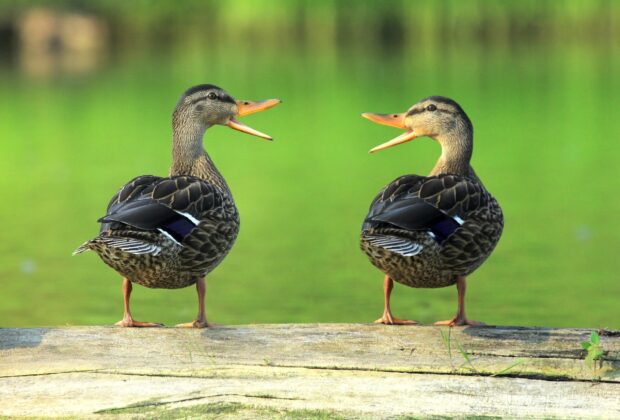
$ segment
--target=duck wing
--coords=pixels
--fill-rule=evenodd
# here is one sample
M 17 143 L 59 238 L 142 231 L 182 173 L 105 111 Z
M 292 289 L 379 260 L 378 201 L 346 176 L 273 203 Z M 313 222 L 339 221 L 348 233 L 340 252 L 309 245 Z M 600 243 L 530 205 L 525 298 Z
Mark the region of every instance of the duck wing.
M 216 187 L 196 177 L 190 176 L 177 176 L 164 178 L 147 175 L 135 178 L 125 185 L 119 191 L 111 200 L 108 206 L 106 215 L 99 219 L 101 226 L 101 232 L 113 230 L 132 228 L 145 231 L 157 231 L 179 244 L 204 220 L 213 215 L 213 210 L 220 208 L 225 200 L 224 194 Z
M 381 191 L 373 201 L 363 227 L 363 231 L 367 232 L 372 229 L 391 228 L 404 232 L 427 231 L 439 244 L 447 246 L 451 244 L 468 248 L 474 253 L 479 242 L 494 243 L 477 251 L 485 253 L 490 251 L 499 238 L 503 225 L 503 218 L 498 204 L 479 181 L 464 176 L 443 174 L 436 176 L 426 177 L 414 175 L 408 175 L 398 178 Z M 455 232 L 461 227 L 460 234 L 455 236 Z M 492 238 L 482 238 L 488 235 Z

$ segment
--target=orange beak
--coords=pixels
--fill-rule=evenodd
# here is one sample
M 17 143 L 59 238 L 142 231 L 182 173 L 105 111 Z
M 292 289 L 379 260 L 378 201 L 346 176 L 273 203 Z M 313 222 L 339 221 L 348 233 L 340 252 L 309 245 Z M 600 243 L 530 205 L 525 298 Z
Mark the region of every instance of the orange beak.
M 282 102 L 278 99 L 268 99 L 270 100 L 256 101 L 237 101 L 237 116 L 243 116 L 263 111 L 273 107 Z M 272 137 L 266 134 L 252 128 L 232 118 L 231 117 L 226 125 L 231 128 L 245 133 L 263 138 L 268 140 L 272 140 Z
M 373 153 L 412 140 L 420 135 L 409 129 L 408 129 L 404 123 L 406 113 L 394 114 L 385 114 L 363 113 L 362 117 L 366 118 L 373 122 L 398 128 L 407 129 L 407 131 L 399 136 L 389 141 L 375 147 L 370 150 L 369 153 Z

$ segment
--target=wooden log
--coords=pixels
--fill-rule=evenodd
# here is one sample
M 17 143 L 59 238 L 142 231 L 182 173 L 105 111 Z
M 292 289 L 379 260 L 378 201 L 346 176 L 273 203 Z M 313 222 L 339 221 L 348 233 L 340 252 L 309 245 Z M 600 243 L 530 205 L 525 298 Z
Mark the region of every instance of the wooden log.
M 600 331 L 604 359 L 592 366 L 585 363 L 580 342 L 589 338 L 590 330 L 507 327 L 464 328 L 442 328 L 426 326 L 393 326 L 354 324 L 282 324 L 221 327 L 205 330 L 163 328 L 155 329 L 127 329 L 112 327 L 79 327 L 32 329 L 0 329 L 0 415 L 13 416 L 120 414 L 149 418 L 165 413 L 169 416 L 243 417 L 320 416 L 385 417 L 401 415 L 587 417 L 620 417 L 620 331 Z

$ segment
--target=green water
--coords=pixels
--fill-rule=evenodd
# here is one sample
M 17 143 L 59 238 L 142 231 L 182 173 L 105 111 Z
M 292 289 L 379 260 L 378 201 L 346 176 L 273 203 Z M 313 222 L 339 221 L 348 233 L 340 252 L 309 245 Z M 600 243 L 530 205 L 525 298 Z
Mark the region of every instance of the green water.
M 507 226 L 495 253 L 470 279 L 467 301 L 469 317 L 495 324 L 620 328 L 620 264 L 617 254 L 620 247 L 618 176 L 620 125 L 620 58 L 607 46 L 576 42 L 512 47 L 468 44 L 439 47 L 414 45 L 392 51 L 363 45 L 344 49 L 212 46 L 196 42 L 160 52 L 134 52 L 109 57 L 99 69 L 83 76 L 30 77 L 12 66 L 0 69 L 0 189 L 3 198 L 0 204 L 0 326 L 111 324 L 122 317 L 121 279 L 92 252 L 72 258 L 71 251 L 98 232 L 97 218 L 103 215 L 108 200 L 117 188 L 138 174 L 166 174 L 170 163 L 171 112 L 181 92 L 195 83 L 215 83 L 240 99 L 282 98 L 283 104 L 267 112 L 244 118 L 246 123 L 275 137 L 273 144 L 220 126 L 208 130 L 204 144 L 231 187 L 241 214 L 241 232 L 233 251 L 208 278 L 207 313 L 211 321 L 224 324 L 284 322 L 370 322 L 382 312 L 382 276 L 358 249 L 359 228 L 372 198 L 382 186 L 403 173 L 428 174 L 441 150 L 427 138 L 369 156 L 368 149 L 398 134 L 397 130 L 362 120 L 360 112 L 401 112 L 422 97 L 437 94 L 455 98 L 468 113 L 475 126 L 474 168 L 503 207 Z M 172 324 L 192 320 L 196 310 L 195 288 L 171 291 L 135 287 L 131 306 L 137 319 Z M 456 308 L 456 288 L 423 290 L 396 285 L 393 295 L 394 314 L 427 323 L 452 316 Z

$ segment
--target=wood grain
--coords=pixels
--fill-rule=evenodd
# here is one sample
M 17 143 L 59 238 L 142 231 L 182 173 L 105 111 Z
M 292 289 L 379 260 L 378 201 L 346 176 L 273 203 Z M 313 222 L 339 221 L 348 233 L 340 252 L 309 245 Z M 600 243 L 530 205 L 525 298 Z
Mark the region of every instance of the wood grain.
M 127 329 L 111 327 L 78 327 L 35 329 L 0 329 L 0 415 L 11 416 L 40 415 L 85 415 L 97 413 L 106 416 L 126 413 L 139 417 L 153 417 L 162 411 L 191 410 L 189 414 L 222 417 L 285 416 L 298 410 L 310 416 L 325 411 L 331 415 L 381 417 L 404 415 L 448 415 L 567 417 L 620 417 L 620 332 L 602 332 L 601 341 L 605 360 L 593 367 L 586 366 L 580 342 L 589 338 L 590 330 L 502 327 L 442 329 L 428 326 L 392 326 L 357 324 L 280 324 L 221 327 L 206 330 L 162 329 Z M 449 330 L 451 341 L 450 349 L 445 341 Z M 457 349 L 460 344 L 466 357 Z

